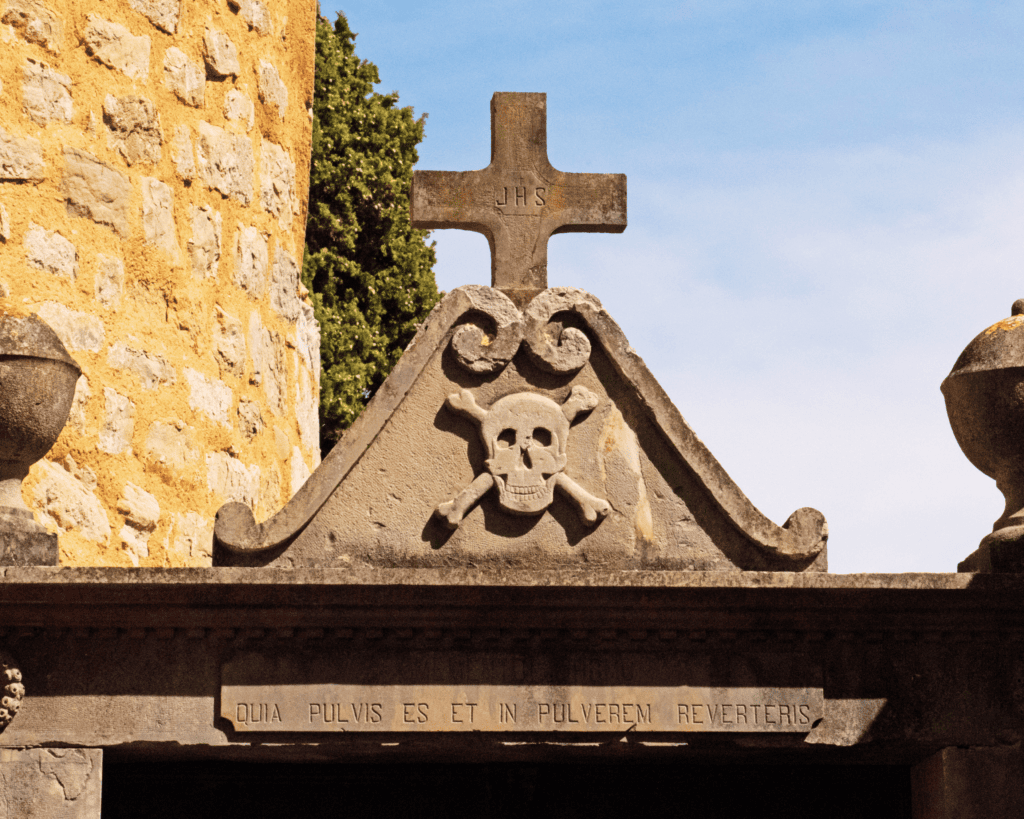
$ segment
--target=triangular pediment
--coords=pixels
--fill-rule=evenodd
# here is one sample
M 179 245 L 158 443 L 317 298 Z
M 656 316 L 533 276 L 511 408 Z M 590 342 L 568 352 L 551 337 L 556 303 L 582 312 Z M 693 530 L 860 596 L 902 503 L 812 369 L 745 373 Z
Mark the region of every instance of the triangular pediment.
M 801 508 L 780 528 L 756 510 L 694 434 L 596 298 L 573 288 L 546 289 L 521 312 L 498 289 L 469 285 L 452 291 L 434 310 L 368 408 L 284 509 L 258 526 L 246 506 L 228 503 L 217 516 L 218 563 L 223 565 L 428 567 L 487 566 L 547 569 L 578 565 L 605 569 L 738 570 L 824 570 L 827 530 L 820 512 Z

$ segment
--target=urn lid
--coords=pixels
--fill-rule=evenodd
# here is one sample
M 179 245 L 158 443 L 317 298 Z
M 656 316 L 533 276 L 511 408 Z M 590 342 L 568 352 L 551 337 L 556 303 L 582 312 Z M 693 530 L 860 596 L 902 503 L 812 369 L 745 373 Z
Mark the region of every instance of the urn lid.
M 53 329 L 36 315 L 21 316 L 9 314 L 0 314 L 0 356 L 10 356 L 47 359 L 63 362 L 80 372 L 80 367 L 70 355 Z
M 965 374 L 1024 367 L 1024 299 L 1020 299 L 1013 303 L 1011 317 L 999 321 L 987 328 L 971 341 L 958 358 L 942 387 L 952 378 Z

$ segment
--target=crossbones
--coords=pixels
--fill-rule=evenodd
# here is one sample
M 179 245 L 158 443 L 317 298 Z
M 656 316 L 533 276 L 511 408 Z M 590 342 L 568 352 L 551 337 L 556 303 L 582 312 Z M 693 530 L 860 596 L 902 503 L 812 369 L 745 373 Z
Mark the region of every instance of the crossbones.
M 458 527 L 467 513 L 493 485 L 497 487 L 501 506 L 512 514 L 533 515 L 542 513 L 552 503 L 554 486 L 558 486 L 577 506 L 588 524 L 594 524 L 609 513 L 609 503 L 589 493 L 563 472 L 567 460 L 566 451 L 570 424 L 579 413 L 591 410 L 598 404 L 598 396 L 582 386 L 574 386 L 566 401 L 560 406 L 545 396 L 522 392 L 502 397 L 487 410 L 480 407 L 472 393 L 465 389 L 447 396 L 447 405 L 477 421 L 482 442 L 487 449 L 486 471 L 479 475 L 453 499 L 439 505 L 435 512 L 453 529 Z

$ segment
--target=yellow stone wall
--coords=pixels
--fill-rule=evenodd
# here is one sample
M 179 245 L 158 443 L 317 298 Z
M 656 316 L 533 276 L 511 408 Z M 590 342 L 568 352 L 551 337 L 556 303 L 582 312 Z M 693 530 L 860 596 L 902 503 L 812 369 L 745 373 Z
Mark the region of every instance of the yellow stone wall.
M 60 558 L 63 565 L 209 566 L 214 512 L 228 499 L 248 502 L 260 520 L 278 510 L 319 462 L 317 419 L 319 332 L 298 276 L 302 258 L 310 151 L 316 0 L 0 0 L 0 308 L 38 314 L 54 328 L 83 370 L 70 421 L 47 459 L 33 467 L 23 497 L 40 522 L 60 534 Z

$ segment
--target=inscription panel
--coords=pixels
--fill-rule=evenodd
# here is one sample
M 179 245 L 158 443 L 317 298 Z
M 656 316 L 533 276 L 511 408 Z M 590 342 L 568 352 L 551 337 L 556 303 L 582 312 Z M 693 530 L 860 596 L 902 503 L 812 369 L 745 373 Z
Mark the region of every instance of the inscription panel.
M 465 731 L 622 732 L 627 730 L 651 732 L 808 732 L 823 715 L 822 688 L 768 688 L 758 687 L 479 685 L 432 684 L 378 685 L 277 683 L 268 685 L 224 684 L 221 690 L 221 716 L 230 721 L 238 732 L 452 732 Z

